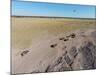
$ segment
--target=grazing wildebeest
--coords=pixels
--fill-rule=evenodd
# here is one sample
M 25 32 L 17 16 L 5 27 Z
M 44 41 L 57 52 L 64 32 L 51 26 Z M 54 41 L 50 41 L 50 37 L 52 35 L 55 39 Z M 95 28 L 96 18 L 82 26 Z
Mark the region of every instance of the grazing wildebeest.
M 64 37 L 60 38 L 58 39 L 60 40 L 64 40 Z
M 57 45 L 58 44 L 54 44 L 49 47 L 53 48 L 57 46 Z
M 75 38 L 76 35 L 73 33 L 71 34 L 70 35 L 71 38 Z
M 23 56 L 29 52 L 30 51 L 26 50 L 22 52 L 21 55 L 22 56 Z
M 64 41 L 68 41 L 70 39 L 64 39 Z

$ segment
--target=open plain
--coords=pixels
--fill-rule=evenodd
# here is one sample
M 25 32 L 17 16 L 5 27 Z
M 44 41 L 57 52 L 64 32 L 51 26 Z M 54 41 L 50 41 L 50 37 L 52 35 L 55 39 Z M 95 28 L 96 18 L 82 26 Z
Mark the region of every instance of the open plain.
M 95 19 L 83 19 L 77 18 L 79 19 L 69 18 L 43 18 L 25 17 L 18 17 L 12 16 L 12 31 L 11 29 L 12 36 L 11 34 L 12 40 L 12 61 L 11 59 L 12 65 L 12 74 L 29 73 L 47 72 L 62 71 L 84 70 L 89 69 L 94 69 L 96 68 L 95 63 L 97 62 L 95 61 L 96 55 L 95 57 L 96 45 L 96 23 Z

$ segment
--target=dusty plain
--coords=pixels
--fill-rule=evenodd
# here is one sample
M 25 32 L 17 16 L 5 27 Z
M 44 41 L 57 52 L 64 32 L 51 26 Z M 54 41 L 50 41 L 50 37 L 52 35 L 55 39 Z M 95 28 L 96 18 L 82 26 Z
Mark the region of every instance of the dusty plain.
M 12 58 L 11 63 L 12 67 L 11 68 L 12 74 L 31 73 L 49 72 L 60 71 L 68 71 L 79 70 L 94 69 L 96 68 L 95 64 L 96 60 L 95 62 L 96 55 L 95 57 L 96 42 L 95 44 L 96 38 L 96 23 L 95 19 L 81 19 L 63 18 L 43 18 L 25 17 L 16 17 L 12 16 L 12 22 L 11 29 L 12 27 L 11 34 L 11 42 L 12 44 L 11 49 L 12 54 L 11 55 Z M 86 56 L 87 54 L 87 58 Z

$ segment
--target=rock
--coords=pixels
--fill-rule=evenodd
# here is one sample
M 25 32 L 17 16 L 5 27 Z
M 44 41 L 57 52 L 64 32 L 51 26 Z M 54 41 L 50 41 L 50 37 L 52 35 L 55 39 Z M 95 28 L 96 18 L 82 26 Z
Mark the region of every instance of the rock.
M 96 60 L 95 51 L 95 45 L 91 42 L 87 42 L 86 41 L 85 46 L 81 47 L 80 50 L 80 51 L 82 55 L 82 60 L 81 64 L 84 70 L 85 69 L 95 69 L 96 67 L 96 62 L 95 58 Z
M 69 56 L 67 55 L 68 56 L 64 56 L 64 59 L 68 65 L 71 65 L 72 62 Z
M 77 64 L 82 66 L 80 67 L 79 68 L 80 71 L 81 67 L 83 67 L 81 68 L 85 70 L 88 69 L 95 69 L 96 67 L 96 63 L 95 58 L 96 60 L 95 55 L 95 45 L 91 42 L 88 41 L 86 42 L 83 44 L 82 43 L 82 47 L 81 45 L 78 49 L 74 46 L 70 48 L 69 52 L 65 51 L 60 57 L 58 57 L 56 61 L 52 63 L 46 68 L 45 72 L 49 72 L 62 71 L 69 71 L 76 70 L 78 69 L 72 69 L 75 67 L 72 65 L 76 65 L 77 62 L 80 64 Z M 76 58 L 78 53 L 79 54 L 83 57 L 79 57 L 79 59 L 82 61 L 78 62 L 80 61 L 75 61 L 74 63 L 74 60 L 76 60 L 75 56 Z M 71 56 L 69 58 L 68 52 L 70 55 Z M 70 58 L 71 57 L 75 57 L 72 59 Z M 79 49 L 79 53 L 78 51 Z
M 77 54 L 77 50 L 76 47 L 72 47 L 70 51 L 69 52 L 70 56 L 74 57 L 75 58 L 78 53 Z

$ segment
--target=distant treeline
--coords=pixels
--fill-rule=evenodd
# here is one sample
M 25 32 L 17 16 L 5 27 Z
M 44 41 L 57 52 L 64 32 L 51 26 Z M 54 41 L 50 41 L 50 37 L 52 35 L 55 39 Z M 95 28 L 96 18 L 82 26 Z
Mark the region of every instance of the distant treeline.
M 95 20 L 97 18 L 81 18 L 69 17 L 61 17 L 49 16 L 10 16 L 12 17 L 23 18 L 27 18 L 25 17 L 30 18 L 53 18 L 58 19 L 56 18 L 67 19 L 86 19 L 91 20 Z

